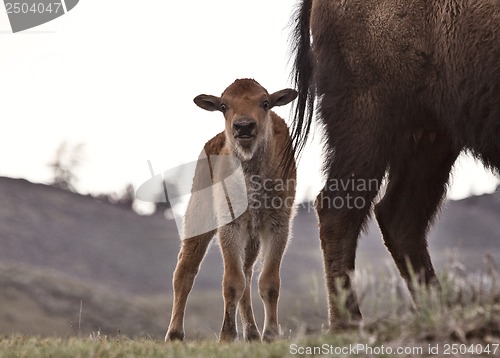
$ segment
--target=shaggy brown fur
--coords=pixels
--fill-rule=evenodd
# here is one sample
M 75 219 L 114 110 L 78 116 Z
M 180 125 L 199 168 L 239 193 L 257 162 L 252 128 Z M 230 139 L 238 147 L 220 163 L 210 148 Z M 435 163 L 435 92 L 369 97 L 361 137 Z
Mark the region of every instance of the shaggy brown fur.
M 265 319 L 262 339 L 269 341 L 279 336 L 277 309 L 280 285 L 280 264 L 287 243 L 295 193 L 295 163 L 292 170 L 284 170 L 284 154 L 288 152 L 291 144 L 287 126 L 283 120 L 269 109 L 290 103 L 297 95 L 296 91 L 287 89 L 270 94 L 254 80 L 236 80 L 220 97 L 201 95 L 195 98 L 195 103 L 203 109 L 223 112 L 227 128 L 205 144 L 203 157 L 209 160 L 208 168 L 199 161 L 196 169 L 192 193 L 206 186 L 201 179 L 208 170 L 214 183 L 223 181 L 229 168 L 218 168 L 221 164 L 213 163 L 216 156 L 235 156 L 241 161 L 248 195 L 248 210 L 228 224 L 206 233 L 191 235 L 200 220 L 215 212 L 218 220 L 223 216 L 219 208 L 229 203 L 226 191 L 218 193 L 214 191 L 214 204 L 191 198 L 185 218 L 185 234 L 173 280 L 174 292 L 174 304 L 166 340 L 184 339 L 183 321 L 187 298 L 209 243 L 217 232 L 224 261 L 223 293 L 224 299 L 224 317 L 220 337 L 220 341 L 232 341 L 237 337 L 236 322 L 236 310 L 238 306 L 245 340 L 260 340 L 261 337 L 254 318 L 251 301 L 251 286 L 254 263 L 260 250 L 262 254 L 262 269 L 259 279 L 259 292 L 264 303 Z
M 326 169 L 327 183 L 316 201 L 329 297 L 329 321 L 332 328 L 342 324 L 336 309 L 337 280 L 350 289 L 349 275 L 354 269 L 357 240 L 379 188 L 359 189 L 351 187 L 333 187 L 328 184 L 335 181 L 382 179 L 387 171 L 389 183 L 384 198 L 376 205 L 375 212 L 385 242 L 404 278 L 409 281 L 409 264 L 423 283 L 435 282 L 436 278 L 427 248 L 426 234 L 445 193 L 450 171 L 459 153 L 467 150 L 497 172 L 500 168 L 500 1 L 494 0 L 302 0 L 297 13 L 295 35 L 295 77 L 299 93 L 293 137 L 295 150 L 300 151 L 307 138 L 316 97 L 318 119 L 326 135 Z M 333 207 L 332 201 L 349 197 L 361 198 L 366 205 L 358 208 Z M 361 315 L 353 293 L 349 302 L 352 316 Z

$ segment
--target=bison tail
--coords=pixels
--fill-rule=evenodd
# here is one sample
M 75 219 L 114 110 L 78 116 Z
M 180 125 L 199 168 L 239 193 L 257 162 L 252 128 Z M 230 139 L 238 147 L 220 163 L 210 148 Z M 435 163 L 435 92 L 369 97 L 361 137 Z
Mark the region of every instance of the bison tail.
M 292 78 L 295 86 L 298 91 L 298 97 L 295 105 L 291 136 L 293 151 L 298 158 L 307 141 L 310 129 L 314 111 L 314 98 L 315 93 L 313 81 L 313 61 L 311 53 L 310 19 L 313 0 L 301 0 L 294 17 L 294 30 L 292 34 L 292 49 L 294 58 Z

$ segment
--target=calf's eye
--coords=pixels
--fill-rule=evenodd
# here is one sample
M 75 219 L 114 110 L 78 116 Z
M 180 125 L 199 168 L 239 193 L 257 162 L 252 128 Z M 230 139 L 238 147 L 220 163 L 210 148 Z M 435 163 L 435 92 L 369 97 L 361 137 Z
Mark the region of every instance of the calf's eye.
M 269 101 L 265 100 L 267 101 L 265 101 L 262 103 L 262 107 L 264 110 L 268 110 L 270 108 L 270 104 Z
M 227 106 L 225 104 L 221 104 L 220 106 L 220 110 L 223 112 L 225 112 L 227 110 Z

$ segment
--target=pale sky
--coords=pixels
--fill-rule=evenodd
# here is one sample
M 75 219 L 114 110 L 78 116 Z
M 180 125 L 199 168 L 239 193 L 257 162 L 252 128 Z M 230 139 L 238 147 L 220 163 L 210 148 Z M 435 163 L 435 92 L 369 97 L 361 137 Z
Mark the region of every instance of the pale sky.
M 237 78 L 253 77 L 271 92 L 291 86 L 288 38 L 291 29 L 287 27 L 296 0 L 211 1 L 201 0 L 168 1 L 162 0 L 82 0 L 73 10 L 58 19 L 22 33 L 12 34 L 5 11 L 0 11 L 0 79 L 2 138 L 0 142 L 0 175 L 25 178 L 35 182 L 47 182 L 51 175 L 48 165 L 58 147 L 64 140 L 71 144 L 85 143 L 86 158 L 79 172 L 78 190 L 85 193 L 120 192 L 129 182 L 137 187 L 150 178 L 147 161 L 151 160 L 157 173 L 196 159 L 205 142 L 223 129 L 222 114 L 205 112 L 194 105 L 192 98 L 201 93 L 218 95 Z M 470 159 L 463 159 L 456 166 L 449 197 L 456 198 L 493 191 L 498 181 L 492 174 Z M 299 168 L 299 201 L 308 193 L 314 196 L 321 186 L 321 149 L 317 139 L 307 147 Z M 288 120 L 290 106 L 275 109 L 277 113 Z

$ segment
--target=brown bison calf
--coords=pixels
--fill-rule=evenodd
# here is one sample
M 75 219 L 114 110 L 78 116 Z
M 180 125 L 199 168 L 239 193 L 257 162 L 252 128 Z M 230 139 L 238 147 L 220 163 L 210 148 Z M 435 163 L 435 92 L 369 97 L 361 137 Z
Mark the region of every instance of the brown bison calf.
M 264 341 L 274 340 L 279 334 L 277 307 L 280 285 L 280 264 L 287 243 L 295 193 L 295 162 L 284 157 L 289 153 L 291 144 L 288 129 L 283 119 L 274 113 L 270 108 L 287 104 L 297 97 L 296 90 L 286 89 L 270 94 L 254 80 L 242 79 L 236 81 L 225 90 L 221 97 L 206 95 L 197 96 L 193 101 L 204 110 L 223 112 L 225 119 L 225 130 L 207 142 L 196 168 L 191 197 L 185 217 L 183 239 L 173 280 L 174 298 L 171 320 L 165 340 L 184 339 L 183 321 L 187 298 L 208 246 L 217 232 L 224 263 L 223 291 L 224 303 L 224 317 L 220 337 L 220 341 L 232 341 L 237 337 L 236 320 L 236 308 L 238 307 L 242 322 L 244 338 L 248 340 L 260 340 L 261 336 L 255 322 L 251 301 L 251 287 L 253 268 L 260 249 L 262 253 L 262 269 L 259 280 L 259 291 L 265 306 Z M 200 190 L 205 190 L 215 183 L 221 183 L 219 190 L 213 189 L 206 201 L 193 194 Z M 228 178 L 240 169 L 243 185 L 235 187 Z M 243 194 L 244 210 L 238 213 L 242 203 L 233 199 Z M 210 185 L 201 180 L 208 174 Z

